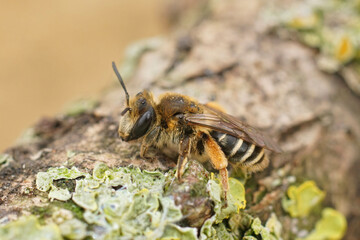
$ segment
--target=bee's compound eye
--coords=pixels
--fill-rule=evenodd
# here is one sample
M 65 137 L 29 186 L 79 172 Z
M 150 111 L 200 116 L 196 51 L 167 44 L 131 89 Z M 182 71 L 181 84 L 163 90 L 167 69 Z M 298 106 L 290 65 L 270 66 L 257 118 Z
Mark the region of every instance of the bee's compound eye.
M 155 112 L 153 108 L 151 106 L 151 108 L 139 117 L 132 129 L 129 138 L 129 140 L 132 140 L 137 139 L 143 136 L 148 130 L 155 119 Z

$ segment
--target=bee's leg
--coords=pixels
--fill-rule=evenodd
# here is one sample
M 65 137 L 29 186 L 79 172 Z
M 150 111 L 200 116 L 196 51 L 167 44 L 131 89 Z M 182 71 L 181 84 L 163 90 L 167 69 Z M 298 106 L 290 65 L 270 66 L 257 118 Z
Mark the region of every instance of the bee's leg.
M 221 178 L 223 188 L 224 192 L 224 198 L 226 202 L 227 199 L 227 192 L 229 191 L 228 174 L 227 168 L 222 168 L 224 169 L 220 169 L 219 171 Z
M 180 142 L 179 155 L 177 165 L 177 176 L 178 180 L 180 180 L 184 172 L 185 166 L 187 162 L 191 147 L 191 141 L 189 137 L 184 137 Z
M 146 156 L 146 153 L 149 147 L 153 145 L 156 141 L 159 135 L 160 131 L 160 127 L 156 127 L 152 129 L 151 129 L 147 135 L 143 139 L 140 151 L 140 157 L 144 158 L 148 158 L 150 157 Z
M 226 202 L 227 199 L 227 192 L 229 191 L 228 174 L 227 168 L 228 164 L 228 162 L 226 156 L 217 143 L 210 135 L 204 134 L 205 146 L 204 144 L 205 150 L 205 151 L 209 157 L 212 165 L 215 169 L 219 170 L 220 175 L 224 193 L 224 198 Z

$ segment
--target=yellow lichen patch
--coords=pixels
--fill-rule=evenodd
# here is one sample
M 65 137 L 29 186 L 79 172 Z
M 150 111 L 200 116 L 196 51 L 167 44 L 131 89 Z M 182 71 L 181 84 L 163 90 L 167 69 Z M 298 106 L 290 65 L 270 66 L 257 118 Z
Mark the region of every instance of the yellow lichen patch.
M 333 209 L 329 208 L 325 208 L 322 212 L 322 218 L 316 223 L 315 230 L 310 233 L 304 240 L 311 240 L 315 239 L 320 240 L 324 240 L 333 239 L 331 240 L 341 239 L 345 234 L 347 226 L 346 218 L 339 212 Z
M 319 189 L 313 181 L 307 181 L 297 187 L 295 186 L 289 186 L 287 193 L 289 199 L 283 199 L 282 203 L 285 210 L 293 217 L 304 217 L 308 216 L 311 211 L 324 199 L 325 193 Z
M 239 212 L 240 209 L 244 209 L 246 205 L 245 194 L 245 189 L 242 183 L 236 179 L 234 178 L 229 178 L 230 192 L 230 198 L 233 203 L 237 208 L 237 212 Z
M 351 40 L 348 36 L 343 36 L 337 43 L 335 49 L 335 58 L 339 61 L 343 63 L 347 62 L 353 58 L 355 54 L 355 48 Z

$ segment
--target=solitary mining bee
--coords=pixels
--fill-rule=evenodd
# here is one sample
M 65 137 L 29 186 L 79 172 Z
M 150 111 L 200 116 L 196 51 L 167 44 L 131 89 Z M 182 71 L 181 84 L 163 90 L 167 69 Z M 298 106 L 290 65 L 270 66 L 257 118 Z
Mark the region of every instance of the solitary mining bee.
M 176 177 L 180 180 L 183 174 L 185 166 L 189 158 L 195 159 L 202 163 L 209 161 L 214 169 L 219 171 L 223 188 L 225 201 L 229 188 L 227 167 L 240 168 L 249 172 L 254 172 L 262 170 L 268 165 L 269 161 L 267 156 L 264 151 L 266 149 L 275 152 L 281 152 L 280 148 L 271 139 L 254 128 L 242 122 L 236 118 L 208 104 L 202 104 L 190 97 L 175 93 L 166 93 L 160 96 L 157 102 L 155 101 L 151 92 L 145 90 L 130 99 L 124 83 L 118 71 L 113 61 L 112 66 L 126 94 L 126 106 L 121 115 L 118 132 L 122 140 L 129 141 L 143 138 L 141 147 L 140 156 L 145 158 L 147 150 L 151 145 L 161 149 L 172 149 L 178 152 L 177 170 Z

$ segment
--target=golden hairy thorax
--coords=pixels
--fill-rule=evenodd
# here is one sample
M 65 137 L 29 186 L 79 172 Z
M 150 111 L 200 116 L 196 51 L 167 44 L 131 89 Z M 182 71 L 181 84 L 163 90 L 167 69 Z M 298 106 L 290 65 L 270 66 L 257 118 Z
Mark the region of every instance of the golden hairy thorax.
M 172 125 L 172 119 L 175 115 L 183 113 L 183 114 L 188 113 L 203 113 L 204 111 L 202 106 L 194 99 L 190 97 L 175 93 L 165 93 L 159 97 L 159 102 L 156 108 L 156 110 L 162 120 L 168 123 L 170 128 Z

